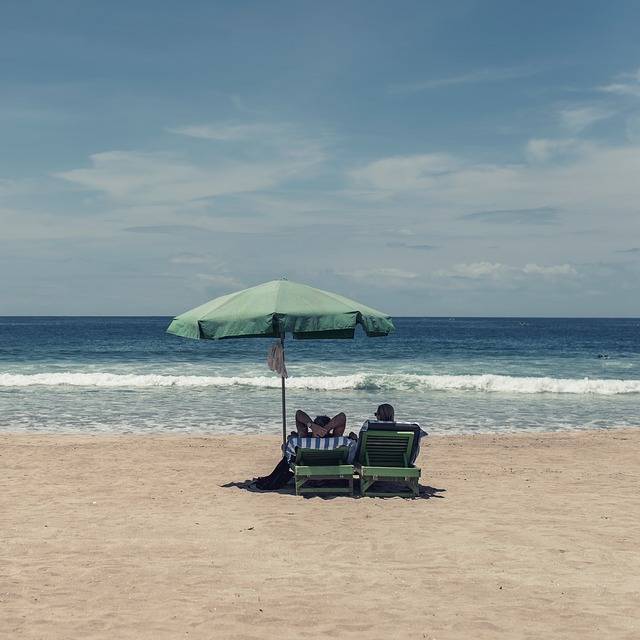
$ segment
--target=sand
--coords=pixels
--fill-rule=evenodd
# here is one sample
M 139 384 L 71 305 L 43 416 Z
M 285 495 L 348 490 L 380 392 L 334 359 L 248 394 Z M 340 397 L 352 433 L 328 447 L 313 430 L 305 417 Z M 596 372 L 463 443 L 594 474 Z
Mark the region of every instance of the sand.
M 419 499 L 298 498 L 290 491 L 268 494 L 247 491 L 242 481 L 270 470 L 278 459 L 277 437 L 70 436 L 5 434 L 0 437 L 0 638 L 22 639 L 305 638 L 536 638 L 640 638 L 640 430 L 635 430 L 508 436 L 430 436 L 421 456 L 423 494 Z

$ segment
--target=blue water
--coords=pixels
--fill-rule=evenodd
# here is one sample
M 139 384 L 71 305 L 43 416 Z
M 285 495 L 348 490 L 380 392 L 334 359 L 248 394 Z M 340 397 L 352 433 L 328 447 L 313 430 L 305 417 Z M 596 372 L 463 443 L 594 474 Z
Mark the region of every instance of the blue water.
M 287 341 L 289 423 L 296 407 L 313 414 L 345 411 L 354 429 L 383 401 L 394 404 L 399 418 L 420 421 L 431 433 L 459 433 L 628 427 L 640 427 L 640 319 L 487 319 L 395 318 L 397 331 L 387 338 L 368 338 L 360 333 L 354 341 Z M 114 432 L 279 433 L 281 428 L 279 378 L 265 367 L 269 340 L 190 341 L 165 334 L 170 318 L 32 318 L 0 317 L 0 430 L 8 431 L 77 432 Z

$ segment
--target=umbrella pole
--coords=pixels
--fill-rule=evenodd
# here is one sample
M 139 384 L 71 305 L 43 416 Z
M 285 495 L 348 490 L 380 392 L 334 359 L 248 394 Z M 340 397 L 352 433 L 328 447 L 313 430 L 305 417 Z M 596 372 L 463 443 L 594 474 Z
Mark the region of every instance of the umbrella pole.
M 283 445 L 287 444 L 286 443 L 286 407 L 285 384 L 285 377 L 281 375 L 281 385 L 282 407 L 282 421 L 283 441 Z M 279 339 L 281 339 L 282 351 L 282 358 L 283 366 L 284 368 L 285 360 L 284 335 Z

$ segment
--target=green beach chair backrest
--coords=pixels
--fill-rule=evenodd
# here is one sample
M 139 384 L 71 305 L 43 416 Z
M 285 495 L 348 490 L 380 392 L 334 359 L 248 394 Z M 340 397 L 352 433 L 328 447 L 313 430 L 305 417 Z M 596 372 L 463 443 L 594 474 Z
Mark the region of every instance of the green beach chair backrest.
M 334 449 L 324 450 L 305 448 L 297 448 L 296 455 L 295 464 L 303 466 L 331 466 L 347 464 L 349 448 L 345 446 Z
M 364 431 L 361 436 L 363 439 L 360 451 L 360 464 L 366 466 L 391 467 L 408 467 L 414 436 L 413 432 L 383 431 Z

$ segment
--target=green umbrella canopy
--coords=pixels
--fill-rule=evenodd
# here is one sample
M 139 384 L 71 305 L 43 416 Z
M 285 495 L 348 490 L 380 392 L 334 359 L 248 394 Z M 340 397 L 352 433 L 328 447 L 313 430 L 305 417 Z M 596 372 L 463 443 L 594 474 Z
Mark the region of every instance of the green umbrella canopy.
M 179 336 L 196 339 L 221 339 L 251 337 L 283 337 L 289 332 L 295 339 L 342 338 L 353 338 L 357 324 L 361 324 L 367 336 L 385 336 L 395 329 L 389 316 L 372 308 L 339 295 L 287 280 L 275 280 L 234 293 L 222 296 L 175 317 L 166 331 Z

